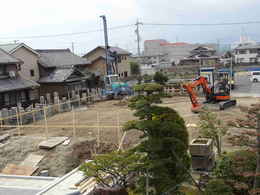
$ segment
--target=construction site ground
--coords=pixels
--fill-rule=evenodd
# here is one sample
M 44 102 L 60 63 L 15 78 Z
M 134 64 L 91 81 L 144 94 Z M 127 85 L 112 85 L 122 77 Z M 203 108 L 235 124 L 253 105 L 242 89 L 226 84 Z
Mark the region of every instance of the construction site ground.
M 19 164 L 31 153 L 36 154 L 43 155 L 44 159 L 39 164 L 39 169 L 37 173 L 42 170 L 49 170 L 50 176 L 61 176 L 75 167 L 83 160 L 87 158 L 92 158 L 89 152 L 92 144 L 91 140 L 95 139 L 99 143 L 99 147 L 95 151 L 91 151 L 97 153 L 104 153 L 117 149 L 123 135 L 121 127 L 125 122 L 135 119 L 133 115 L 133 111 L 128 108 L 126 102 L 122 102 L 115 100 L 109 101 L 99 102 L 87 107 L 83 107 L 75 111 L 74 115 L 70 112 L 55 115 L 47 119 L 48 128 L 46 128 L 46 121 L 43 120 L 29 126 L 31 127 L 24 127 L 19 130 L 15 129 L 1 131 L 0 134 L 10 133 L 12 136 L 0 145 L 0 170 L 4 168 L 8 163 Z M 191 106 L 189 97 L 173 97 L 171 98 L 166 98 L 161 105 L 170 107 L 178 111 L 181 116 L 185 119 L 191 140 L 198 136 L 198 125 L 199 119 L 198 115 L 191 112 Z M 209 107 L 212 111 L 217 113 L 218 117 L 225 122 L 241 118 L 246 115 L 240 109 L 241 106 L 249 106 L 260 101 L 258 98 L 237 98 L 238 105 L 223 111 L 219 111 L 216 105 Z M 64 136 L 71 138 L 69 145 L 60 145 L 50 150 L 39 149 L 37 145 L 47 137 Z M 127 133 L 122 144 L 123 148 L 128 148 L 138 144 L 140 132 L 134 130 Z M 230 126 L 228 135 L 223 140 L 224 150 L 228 151 L 236 149 L 228 143 L 227 138 L 230 134 L 235 134 L 239 129 Z M 32 125 L 36 126 L 34 129 Z

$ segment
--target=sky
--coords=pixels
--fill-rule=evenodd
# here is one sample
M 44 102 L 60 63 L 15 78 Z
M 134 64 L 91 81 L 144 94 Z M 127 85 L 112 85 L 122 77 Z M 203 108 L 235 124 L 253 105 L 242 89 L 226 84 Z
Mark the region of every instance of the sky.
M 1 2 L 0 19 L 1 17 L 0 43 L 9 43 L 15 40 L 25 43 L 35 49 L 45 49 L 72 48 L 72 41 L 74 44 L 74 51 L 81 56 L 98 45 L 104 45 L 103 30 L 95 31 L 102 28 L 102 21 L 99 15 L 106 15 L 109 28 L 125 25 L 131 25 L 127 27 L 109 30 L 109 44 L 121 47 L 135 53 L 136 51 L 136 43 L 135 24 L 137 20 L 144 23 L 181 23 L 185 24 L 204 23 L 222 23 L 256 21 L 260 21 L 260 0 L 72 0 L 46 0 L 42 1 L 30 0 L 23 1 L 19 0 L 10 0 Z M 221 26 L 154 26 L 140 25 L 141 44 L 143 47 L 143 41 L 153 39 L 165 39 L 171 42 L 179 41 L 183 42 L 200 43 L 212 43 L 229 44 L 239 40 L 240 35 L 246 35 L 255 40 L 260 42 L 260 24 Z M 59 36 L 44 38 L 27 38 L 32 36 L 53 35 L 80 32 L 89 32 L 76 35 L 64 36 Z

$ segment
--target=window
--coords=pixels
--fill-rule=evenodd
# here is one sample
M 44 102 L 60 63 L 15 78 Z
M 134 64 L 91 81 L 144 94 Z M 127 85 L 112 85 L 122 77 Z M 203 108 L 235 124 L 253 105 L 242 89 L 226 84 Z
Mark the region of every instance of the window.
M 240 49 L 239 54 L 246 54 L 246 50 L 241 50 Z
M 127 77 L 128 76 L 128 72 L 126 70 L 124 73 L 124 77 Z
M 256 54 L 257 53 L 257 49 L 250 49 L 249 52 L 251 54 Z
M 257 62 L 257 58 L 250 58 L 250 62 L 252 63 L 256 63 Z
M 253 75 L 260 75 L 260 72 L 253 72 L 252 76 Z
M 239 61 L 241 64 L 244 60 L 244 58 L 239 58 L 238 62 Z
M 120 63 L 121 61 L 121 56 L 118 56 L 117 58 L 117 62 Z
M 20 94 L 20 101 L 22 102 L 26 102 L 26 95 L 25 91 L 21 91 Z
M 6 67 L 4 66 L 0 66 L 0 75 L 2 75 L 6 74 Z
M 33 69 L 31 69 L 30 72 L 31 77 L 34 77 L 35 73 Z
M 18 64 L 17 66 L 17 70 L 20 71 L 21 69 L 21 64 Z

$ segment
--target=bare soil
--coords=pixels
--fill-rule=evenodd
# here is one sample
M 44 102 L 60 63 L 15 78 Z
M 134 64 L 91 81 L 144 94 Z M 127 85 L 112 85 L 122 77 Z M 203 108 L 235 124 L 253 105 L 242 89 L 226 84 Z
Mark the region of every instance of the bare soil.
M 31 153 L 43 155 L 45 156 L 39 165 L 40 170 L 49 170 L 51 176 L 59 176 L 63 175 L 78 165 L 80 161 L 87 158 L 91 158 L 92 153 L 105 153 L 117 149 L 118 145 L 123 134 L 122 130 L 117 125 L 122 125 L 127 121 L 135 119 L 133 115 L 133 111 L 129 109 L 125 103 L 114 100 L 97 103 L 91 106 L 75 110 L 75 122 L 76 132 L 73 131 L 73 112 L 64 113 L 49 117 L 47 121 L 48 129 L 45 128 L 45 121 L 40 121 L 34 124 L 43 127 L 24 127 L 21 130 L 23 136 L 13 136 L 2 145 L 0 147 L 0 169 L 3 169 L 8 163 L 19 164 Z M 198 136 L 198 124 L 199 120 L 198 115 L 191 112 L 191 105 L 188 97 L 175 97 L 164 99 L 162 106 L 167 106 L 177 110 L 186 122 L 190 137 L 190 141 Z M 218 117 L 225 122 L 245 117 L 245 113 L 241 111 L 240 107 L 250 106 L 251 104 L 258 103 L 260 99 L 254 98 L 237 98 L 238 106 L 222 111 L 218 111 L 217 104 L 209 107 L 213 112 L 217 113 Z M 39 149 L 38 145 L 42 140 L 46 139 L 46 136 L 66 136 L 72 139 L 71 143 L 68 146 L 60 145 L 49 151 Z M 123 143 L 123 148 L 129 148 L 137 144 L 139 140 L 140 132 L 134 130 L 127 133 Z M 85 148 L 91 148 L 86 141 L 91 138 L 95 138 L 97 142 L 98 136 L 100 141 L 100 147 L 95 151 L 88 150 Z M 236 149 L 227 142 L 227 135 L 224 139 L 224 150 L 232 150 Z M 234 134 L 242 129 L 230 128 L 229 134 Z M 1 132 L 3 134 L 7 132 Z

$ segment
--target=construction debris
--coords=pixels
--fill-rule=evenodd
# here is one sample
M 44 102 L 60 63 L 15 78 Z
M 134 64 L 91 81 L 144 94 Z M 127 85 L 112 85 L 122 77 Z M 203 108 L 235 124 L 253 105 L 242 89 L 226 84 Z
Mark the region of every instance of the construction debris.
M 66 140 L 69 138 L 67 137 L 52 137 L 48 139 L 44 141 L 43 141 L 39 144 L 39 148 L 42 149 L 51 149 L 61 144 Z
M 44 158 L 44 156 L 32 154 L 29 154 L 25 160 L 19 165 L 23 166 L 27 166 L 36 167 L 40 161 Z
M 1 136 L 0 137 L 0 142 L 3 142 L 10 138 L 10 135 L 9 134 L 5 134 Z
M 16 175 L 31 176 L 38 168 L 39 167 L 26 166 L 11 164 L 7 164 L 7 166 L 2 170 L 2 174 L 11 175 Z

